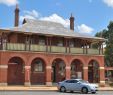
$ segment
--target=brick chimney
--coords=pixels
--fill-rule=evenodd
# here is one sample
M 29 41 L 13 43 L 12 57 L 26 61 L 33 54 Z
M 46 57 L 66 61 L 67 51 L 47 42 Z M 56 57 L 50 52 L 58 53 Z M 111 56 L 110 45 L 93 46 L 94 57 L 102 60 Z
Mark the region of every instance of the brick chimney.
M 70 22 L 70 30 L 74 31 L 74 18 L 71 13 Z
M 15 15 L 15 25 L 13 26 L 17 27 L 19 23 L 19 9 L 18 4 L 16 4 Z

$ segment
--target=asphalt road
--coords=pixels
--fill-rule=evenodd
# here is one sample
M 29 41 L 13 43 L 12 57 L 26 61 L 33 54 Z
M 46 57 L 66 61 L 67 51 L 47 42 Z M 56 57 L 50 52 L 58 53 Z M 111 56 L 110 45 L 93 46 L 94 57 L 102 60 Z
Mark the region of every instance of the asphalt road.
M 113 91 L 99 91 L 95 94 L 81 94 L 76 92 L 72 93 L 68 92 L 67 93 L 63 93 L 55 91 L 0 91 L 0 95 L 113 95 Z

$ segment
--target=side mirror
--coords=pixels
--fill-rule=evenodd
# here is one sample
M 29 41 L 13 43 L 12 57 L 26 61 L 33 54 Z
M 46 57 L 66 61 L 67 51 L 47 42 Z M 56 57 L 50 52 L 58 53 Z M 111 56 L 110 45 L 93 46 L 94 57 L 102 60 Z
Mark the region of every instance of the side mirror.
M 78 82 L 76 83 L 80 84 L 82 83 Z

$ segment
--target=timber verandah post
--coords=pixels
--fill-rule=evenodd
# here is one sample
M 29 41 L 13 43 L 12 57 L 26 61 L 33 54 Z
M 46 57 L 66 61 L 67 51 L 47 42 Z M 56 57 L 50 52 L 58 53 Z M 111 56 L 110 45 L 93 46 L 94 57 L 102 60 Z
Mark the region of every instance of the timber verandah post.
M 26 35 L 25 48 L 26 51 L 30 51 L 31 41 L 31 34 L 27 35 Z
M 2 50 L 2 44 L 3 46 L 2 41 L 2 33 L 0 33 L 0 50 Z
M 46 52 L 48 52 L 48 36 L 46 36 Z
M 2 50 L 7 50 L 7 35 L 8 34 L 4 33 L 2 35 Z
M 65 38 L 65 45 L 66 49 L 65 53 L 68 53 L 68 40 L 69 39 Z

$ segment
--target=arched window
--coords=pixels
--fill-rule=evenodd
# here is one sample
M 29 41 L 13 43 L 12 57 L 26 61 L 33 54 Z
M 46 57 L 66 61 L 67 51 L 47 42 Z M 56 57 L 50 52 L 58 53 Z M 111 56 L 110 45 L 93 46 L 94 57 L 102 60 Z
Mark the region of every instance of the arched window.
M 37 60 L 36 62 L 35 60 L 34 67 L 34 72 L 43 72 L 43 62 L 41 60 Z

